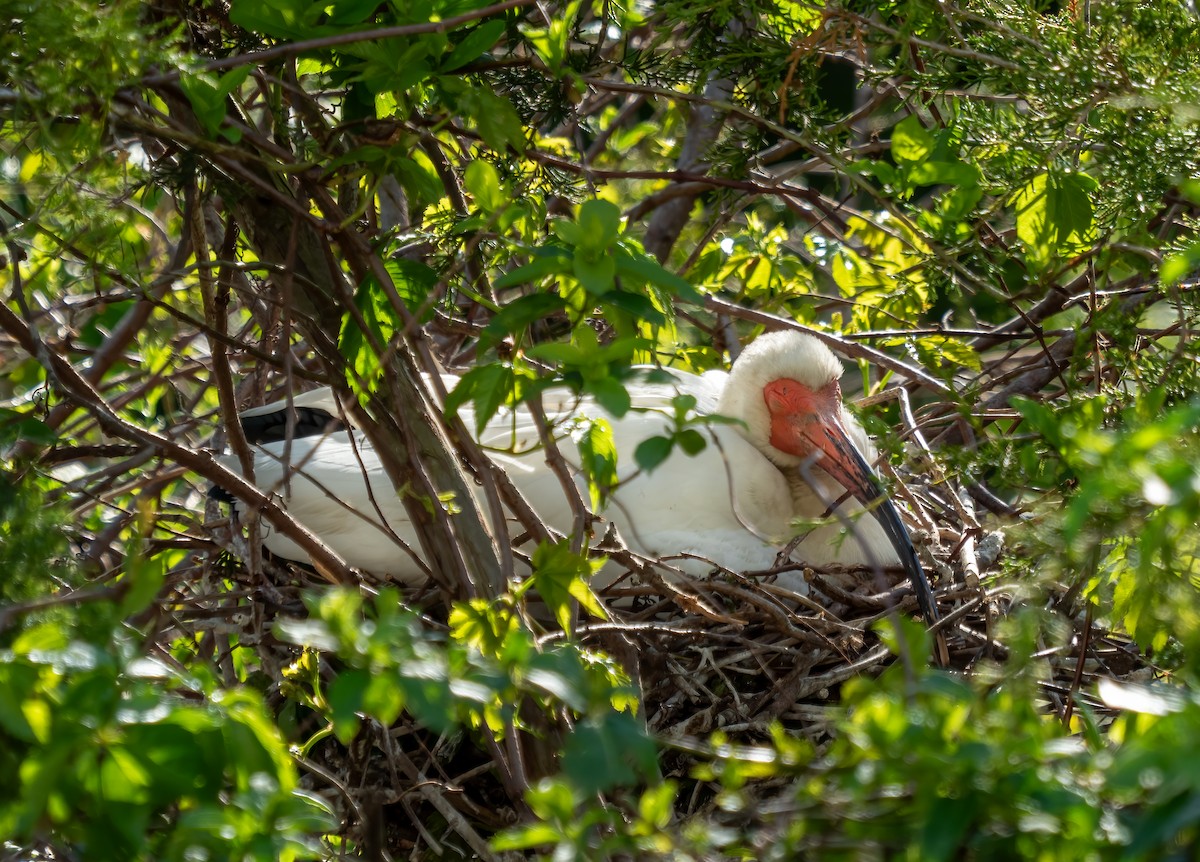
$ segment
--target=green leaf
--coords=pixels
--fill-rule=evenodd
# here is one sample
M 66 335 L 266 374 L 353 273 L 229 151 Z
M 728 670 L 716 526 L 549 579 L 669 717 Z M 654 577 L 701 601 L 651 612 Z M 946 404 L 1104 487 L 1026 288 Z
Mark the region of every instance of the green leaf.
M 493 318 L 485 329 L 486 342 L 493 343 L 498 341 L 506 334 L 520 335 L 530 324 L 566 310 L 566 303 L 558 294 L 547 292 L 539 292 L 523 296 L 505 305 Z
M 653 436 L 640 442 L 635 450 L 634 458 L 640 469 L 650 472 L 666 460 L 669 456 L 674 446 L 674 438 L 662 436 Z
M 192 107 L 193 111 L 209 137 L 215 136 L 225 118 L 226 110 L 225 102 L 226 96 L 211 80 L 211 76 L 180 72 L 180 86 Z
M 707 441 L 703 434 L 692 428 L 682 429 L 676 436 L 676 439 L 681 448 L 690 456 L 694 456 L 703 451 L 707 446 Z
M 983 191 L 977 183 L 972 185 L 966 185 L 946 191 L 939 199 L 937 206 L 937 213 L 949 221 L 958 221 L 966 218 L 983 196 Z
M 372 678 L 370 673 L 364 670 L 343 670 L 327 687 L 327 694 L 334 733 L 343 744 L 349 744 L 357 734 L 360 726 L 360 719 L 358 713 L 363 711 L 363 704 L 365 695 Z
M 403 329 L 404 321 L 402 314 L 393 303 L 379 280 L 370 275 L 355 293 L 355 306 L 362 317 L 362 325 L 348 311 L 343 317 L 338 342 L 339 353 L 348 360 L 347 377 L 352 386 L 358 386 L 364 380 L 369 387 L 378 376 L 380 369 L 378 349 L 386 349 L 395 333 Z M 426 264 L 406 259 L 386 261 L 385 267 L 404 306 L 411 312 L 419 310 L 438 281 L 437 273 Z
M 665 314 L 657 308 L 651 299 L 642 294 L 621 290 L 612 290 L 603 295 L 603 305 L 626 313 L 639 322 L 653 326 L 663 326 L 668 322 Z
M 600 199 L 593 199 L 585 202 L 580 206 L 577 218 L 580 233 L 577 245 L 597 250 L 608 250 L 616 241 L 620 231 L 621 214 L 619 208 L 611 202 Z
M 868 176 L 872 176 L 884 185 L 893 185 L 896 180 L 896 169 L 887 162 L 879 160 L 862 160 L 853 163 L 847 167 L 850 172 Z
M 1092 230 L 1094 221 L 1094 207 L 1090 196 L 1100 188 L 1098 182 L 1086 174 L 1076 172 L 1067 174 L 1058 178 L 1055 184 L 1058 194 L 1055 204 L 1057 216 L 1064 227 L 1066 235 L 1082 237 Z
M 574 0 L 551 19 L 548 28 L 526 28 L 522 32 L 541 60 L 553 74 L 557 75 L 562 72 L 575 22 L 582 0 Z
M 151 604 L 162 588 L 169 570 L 174 565 L 182 561 L 185 555 L 180 551 L 162 552 L 148 559 L 139 559 L 131 554 L 126 575 L 127 588 L 122 599 L 119 613 L 124 617 L 139 613 Z
M 472 599 L 465 603 L 459 602 L 454 604 L 449 617 L 449 622 L 452 638 L 476 649 L 485 656 L 499 657 L 508 638 L 520 626 L 511 604 L 480 599 Z
M 1200 266 L 1200 241 L 1189 246 L 1181 252 L 1165 257 L 1159 271 L 1159 278 L 1162 283 L 1169 286 L 1176 283 Z
M 425 725 L 438 732 L 445 732 L 452 728 L 455 722 L 456 692 L 452 691 L 444 654 L 435 659 L 418 662 L 407 661 L 401 669 L 400 684 L 407 709 Z
M 900 122 L 893 131 L 891 150 L 894 160 L 899 164 L 915 164 L 928 158 L 934 151 L 936 144 L 934 136 L 925 129 L 916 115 L 910 115 Z
M 38 671 L 27 663 L 8 660 L 0 662 L 0 729 L 15 740 L 25 743 L 34 743 L 38 737 L 23 707 L 31 698 L 38 681 Z
M 948 336 L 932 335 L 917 339 L 917 351 L 923 363 L 940 367 L 946 362 L 976 371 L 980 371 L 982 367 L 980 358 L 975 350 L 966 342 Z
M 550 227 L 553 233 L 569 246 L 578 247 L 586 242 L 581 228 L 577 222 L 564 218 L 557 218 L 551 222 Z
M 927 161 L 913 166 L 906 176 L 912 185 L 940 185 L 967 186 L 978 185 L 980 178 L 979 170 L 975 166 L 962 162 Z
M 1063 440 L 1061 429 L 1062 420 L 1052 408 L 1031 399 L 1019 396 L 1010 399 L 1010 405 L 1020 413 L 1024 419 L 1038 431 L 1056 448 L 1061 447 Z
M 598 359 L 598 354 L 594 342 L 594 333 L 592 333 L 593 343 L 581 345 L 556 342 L 546 342 L 534 345 L 525 352 L 529 357 L 543 361 L 578 367 L 589 363 Z M 575 331 L 577 339 L 581 336 L 585 329 Z
M 588 292 L 594 296 L 602 296 L 612 290 L 615 284 L 616 266 L 615 258 L 607 254 L 597 253 L 580 246 L 576 248 L 573 260 L 573 274 Z
M 464 177 L 464 185 L 479 207 L 485 211 L 491 213 L 498 211 L 507 204 L 507 196 L 501 186 L 498 173 L 491 163 L 477 159 L 468 164 Z
M 657 747 L 638 719 L 628 712 L 609 712 L 594 716 L 577 724 L 565 743 L 563 753 L 563 772 L 574 787 L 585 797 L 620 786 L 627 786 L 657 777 Z
M 566 824 L 572 821 L 578 802 L 578 796 L 564 780 L 557 779 L 544 779 L 526 793 L 526 798 L 532 811 L 544 820 Z
M 410 157 L 398 157 L 394 151 L 389 151 L 386 163 L 387 168 L 393 173 L 404 189 L 417 202 L 432 204 L 442 199 L 445 195 L 436 171 L 425 154 L 419 151 L 412 153 Z
M 574 436 L 581 458 L 581 465 L 588 487 L 591 509 L 598 510 L 605 504 L 618 483 L 617 460 L 618 455 L 613 438 L 611 425 L 603 419 L 595 419 L 587 422 Z
M 440 49 L 429 36 L 417 38 L 400 52 L 393 43 L 386 48 L 382 45 L 363 43 L 353 46 L 349 50 L 366 58 L 361 75 L 361 84 L 366 90 L 375 95 L 397 92 L 401 93 L 424 83 L 434 75 L 431 54 L 440 53 Z
M 563 836 L 561 832 L 549 823 L 541 822 L 534 822 L 501 833 L 491 840 L 492 849 L 502 852 L 512 850 L 523 850 L 545 845 L 551 845 L 557 843 Z
M 129 755 L 136 760 L 155 796 L 173 798 L 191 796 L 215 802 L 222 787 L 223 770 L 220 733 L 209 717 L 190 711 L 176 710 L 164 720 L 153 724 L 136 724 L 126 727 L 124 733 L 124 746 Z
M 882 643 L 895 655 L 906 654 L 922 658 L 929 655 L 931 639 L 927 631 L 922 624 L 907 617 L 897 616 L 883 620 L 876 624 L 875 629 Z
M 376 0 L 337 0 L 325 6 L 330 23 L 346 27 L 363 24 L 375 11 L 378 7 Z
M 480 55 L 492 48 L 506 29 L 506 22 L 502 19 L 495 19 L 483 23 L 468 32 L 464 38 L 456 45 L 451 53 L 441 64 L 441 72 L 450 72 L 477 59 Z
M 569 538 L 555 543 L 542 542 L 537 546 L 531 561 L 533 586 L 562 629 L 569 634 L 572 630 L 572 600 L 576 601 L 591 614 L 600 619 L 608 619 L 604 608 L 586 581 L 604 565 L 605 559 L 590 559 L 585 551 L 578 553 L 572 551 Z
M 565 274 L 571 271 L 572 259 L 568 250 L 556 245 L 546 245 L 533 250 L 534 259 L 529 262 L 510 271 L 494 280 L 493 287 L 498 290 L 522 284 L 535 282 L 549 275 L 556 274 Z
M 702 305 L 706 298 L 688 281 L 668 270 L 644 253 L 631 251 L 626 249 L 619 249 L 616 254 L 617 271 L 622 277 L 654 285 L 670 294 L 690 303 Z
M 624 416 L 631 406 L 631 398 L 625 386 L 618 380 L 609 376 L 589 380 L 585 386 L 585 390 L 595 397 L 600 406 L 618 418 Z
M 373 673 L 361 692 L 361 710 L 386 726 L 390 726 L 397 718 L 405 707 L 404 695 L 401 688 L 390 674 Z
M 659 830 L 665 830 L 673 819 L 674 805 L 678 790 L 678 786 L 674 781 L 666 780 L 645 790 L 638 802 L 638 810 L 639 818 Z
M 1033 261 L 1044 265 L 1071 243 L 1077 244 L 1087 239 L 1093 231 L 1094 210 L 1090 195 L 1095 187 L 1095 181 L 1083 174 L 1060 175 L 1044 173 L 1035 177 L 1014 195 L 1011 201 L 1015 211 L 1017 233 Z
M 321 14 L 327 3 L 308 0 L 234 0 L 231 5 L 229 15 L 231 21 L 246 30 L 286 40 L 303 40 L 335 32 L 334 28 L 315 25 L 316 15 Z
M 463 111 L 474 117 L 477 130 L 487 145 L 497 152 L 503 153 L 510 148 L 519 154 L 524 152 L 526 145 L 525 128 L 511 102 L 488 89 L 474 87 L 469 94 L 462 99 L 461 104 Z
M 17 440 L 26 441 L 40 445 L 51 445 L 58 440 L 58 433 L 29 412 L 0 406 L 0 444 L 6 444 Z
M 475 403 L 475 427 L 477 435 L 482 435 L 485 426 L 503 406 L 514 407 L 537 390 L 537 380 L 527 368 L 514 366 L 510 363 L 493 363 L 473 368 L 460 378 L 454 388 L 447 394 L 445 408 L 447 415 L 454 415 L 468 400 Z

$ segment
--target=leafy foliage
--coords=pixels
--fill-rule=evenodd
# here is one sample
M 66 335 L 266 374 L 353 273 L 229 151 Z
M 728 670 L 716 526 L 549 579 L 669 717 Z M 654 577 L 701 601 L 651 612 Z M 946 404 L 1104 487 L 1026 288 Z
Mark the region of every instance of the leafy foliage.
M 331 859 L 551 853 L 552 858 L 1185 858 L 1197 845 L 1196 687 L 1199 671 L 1196 307 L 1200 23 L 1189 3 L 616 3 L 272 1 L 150 6 L 128 0 L 15 0 L 0 39 L 0 339 L 0 825 L 6 858 Z M 950 668 L 924 666 L 934 640 L 834 571 L 807 572 L 805 600 L 739 572 L 668 584 L 603 528 L 620 477 L 706 447 L 713 418 L 682 394 L 635 451 L 618 451 L 605 417 L 561 418 L 563 391 L 619 417 L 635 410 L 645 364 L 714 371 L 761 330 L 786 325 L 843 334 L 843 355 L 860 361 L 864 413 L 939 589 Z M 234 523 L 205 489 L 231 477 L 207 452 L 245 447 L 233 425 L 239 407 L 327 384 L 378 450 L 437 563 L 429 590 L 405 593 L 312 552 L 314 569 L 263 558 L 263 529 L 304 540 L 296 522 L 254 498 Z M 559 536 L 510 497 L 469 434 L 521 404 L 539 421 L 526 447 L 579 457 L 562 483 L 576 531 Z M 506 542 L 487 515 L 519 524 Z M 597 572 L 630 574 L 597 592 Z

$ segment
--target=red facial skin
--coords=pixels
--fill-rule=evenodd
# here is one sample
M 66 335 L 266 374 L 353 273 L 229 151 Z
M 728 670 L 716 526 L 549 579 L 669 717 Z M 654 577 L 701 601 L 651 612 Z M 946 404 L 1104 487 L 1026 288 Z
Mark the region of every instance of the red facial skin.
M 841 395 L 839 383 L 835 380 L 817 391 L 788 377 L 769 382 L 762 392 L 771 417 L 770 444 L 779 450 L 806 460 L 819 452 L 817 463 L 864 503 L 878 496 L 878 486 L 872 475 L 863 475 L 850 451 L 853 447 L 841 420 Z

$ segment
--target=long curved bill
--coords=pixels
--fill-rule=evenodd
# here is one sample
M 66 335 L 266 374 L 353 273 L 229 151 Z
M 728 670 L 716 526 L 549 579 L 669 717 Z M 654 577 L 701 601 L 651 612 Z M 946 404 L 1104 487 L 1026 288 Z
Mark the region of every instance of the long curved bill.
M 840 422 L 827 420 L 820 425 L 821 433 L 810 436 L 810 441 L 825 455 L 818 463 L 821 468 L 841 484 L 872 513 L 888 537 L 912 586 L 926 623 L 931 626 L 938 621 L 939 615 L 932 591 L 907 531 L 903 524 L 895 507 L 883 490 L 878 478 L 856 447 L 850 441 Z

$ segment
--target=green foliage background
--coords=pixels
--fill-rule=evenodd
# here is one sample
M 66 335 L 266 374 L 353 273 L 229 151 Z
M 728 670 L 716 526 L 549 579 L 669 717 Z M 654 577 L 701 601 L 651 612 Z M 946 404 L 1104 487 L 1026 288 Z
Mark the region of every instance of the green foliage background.
M 1192 858 L 1200 840 L 1197 544 L 1200 492 L 1195 322 L 1200 194 L 1200 22 L 1188 2 L 534 2 L 302 0 L 163 3 L 5 0 L 0 33 L 0 514 L 0 859 L 375 859 L 473 854 L 483 858 Z M 534 576 L 512 582 L 513 549 L 492 550 L 458 464 L 489 472 L 453 411 L 471 402 L 477 421 L 564 384 L 621 415 L 637 363 L 707 371 L 763 329 L 796 324 L 843 336 L 841 354 L 859 363 L 868 427 L 885 443 L 938 575 L 952 666 L 929 669 L 930 635 L 895 617 L 864 615 L 786 715 L 730 711 L 668 735 L 653 711 L 671 699 L 639 686 L 636 655 L 720 649 L 726 628 L 699 647 L 607 616 L 587 582 L 597 565 L 583 531 L 558 544 L 525 512 Z M 413 597 L 314 552 L 315 571 L 279 568 L 204 492 L 211 481 L 249 500 L 279 530 L 296 525 L 237 486 L 210 453 L 239 445 L 236 410 L 308 383 L 329 383 L 351 397 L 396 486 L 425 509 L 440 579 Z M 676 446 L 692 452 L 702 440 L 683 402 L 671 434 L 617 453 L 602 422 L 579 429 L 591 509 L 602 509 L 620 461 L 651 469 Z M 462 374 L 443 421 L 419 380 L 441 361 Z M 712 701 L 744 707 L 735 683 L 716 675 Z M 973 552 L 995 530 L 1008 540 L 999 562 Z M 536 590 L 559 626 L 538 624 L 527 607 Z M 794 640 L 787 661 L 811 671 L 807 655 Z

